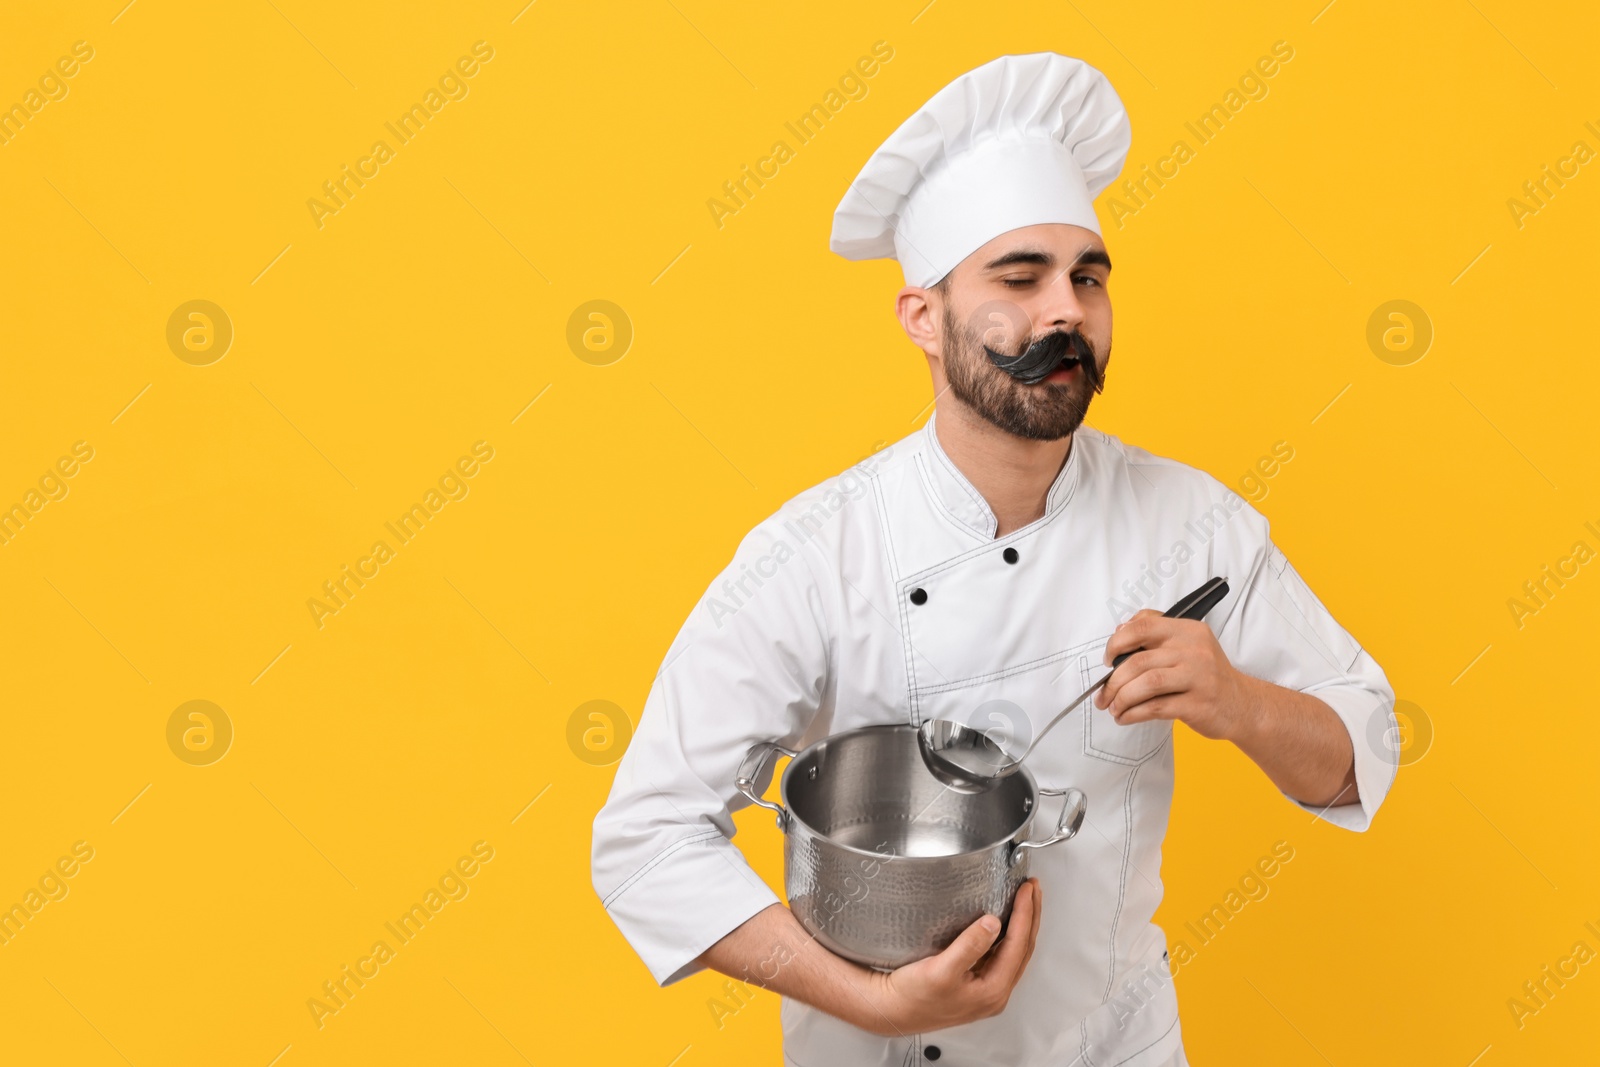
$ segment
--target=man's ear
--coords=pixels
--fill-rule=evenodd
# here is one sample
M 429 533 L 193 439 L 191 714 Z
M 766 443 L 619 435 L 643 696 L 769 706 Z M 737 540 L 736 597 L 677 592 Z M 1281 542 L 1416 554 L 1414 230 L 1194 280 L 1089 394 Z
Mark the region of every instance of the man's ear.
M 943 312 L 942 295 L 935 289 L 907 285 L 896 296 L 896 313 L 908 338 L 930 356 L 937 357 L 942 355 L 940 348 L 941 335 L 940 324 Z

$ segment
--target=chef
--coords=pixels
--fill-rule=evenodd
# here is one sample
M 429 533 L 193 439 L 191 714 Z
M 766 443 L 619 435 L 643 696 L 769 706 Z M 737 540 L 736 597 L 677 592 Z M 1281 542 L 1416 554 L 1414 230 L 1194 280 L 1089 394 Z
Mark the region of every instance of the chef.
M 1084 425 L 1087 408 L 1106 382 L 1112 342 L 1111 263 L 1091 202 L 1121 171 L 1130 143 L 1129 117 L 1105 76 L 1078 59 L 1047 53 L 1002 57 L 956 78 L 899 127 L 867 162 L 835 212 L 831 248 L 849 259 L 895 258 L 905 272 L 894 310 L 930 368 L 935 411 L 922 429 L 790 501 L 748 534 L 671 645 L 593 833 L 593 880 L 604 907 L 661 985 L 710 967 L 730 977 L 719 1003 L 742 1004 L 758 986 L 780 993 L 785 1062 L 796 1067 L 905 1067 L 912 1064 L 1131 1067 L 1186 1064 L 1165 936 L 1150 920 L 1162 897 L 1161 852 L 1174 784 L 1173 722 L 1243 750 L 1290 801 L 1342 828 L 1365 830 L 1395 777 L 1394 754 L 1368 740 L 1393 730 L 1393 693 L 1380 667 L 1330 615 L 1270 538 L 1266 518 L 1211 476 Z M 1070 844 L 1037 850 L 1002 937 L 997 917 L 981 917 L 940 954 L 883 974 L 841 959 L 814 942 L 732 843 L 740 759 L 761 741 L 796 747 L 857 727 L 948 718 L 980 727 L 1019 752 L 1061 708 L 1129 650 L 1106 687 L 1043 738 L 1028 763 L 1041 786 L 1084 790 L 1089 817 Z M 1231 592 L 1203 621 L 1167 619 L 1159 613 L 1213 576 L 1227 576 Z

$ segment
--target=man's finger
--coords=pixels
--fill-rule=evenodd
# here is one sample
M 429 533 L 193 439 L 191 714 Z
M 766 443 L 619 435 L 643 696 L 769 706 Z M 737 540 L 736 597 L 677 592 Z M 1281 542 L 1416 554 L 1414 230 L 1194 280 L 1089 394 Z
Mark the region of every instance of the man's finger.
M 1165 624 L 1173 621 L 1150 609 L 1145 609 L 1135 615 L 1116 630 L 1108 641 L 1103 662 L 1108 667 L 1116 656 L 1141 647 L 1153 647 L 1164 639 L 1166 628 Z
M 995 942 L 1001 927 L 1000 919 L 991 915 L 984 915 L 970 925 L 942 952 L 933 958 L 935 972 L 939 980 L 953 984 L 976 964 Z
M 1105 663 L 1109 664 L 1110 660 L 1121 650 L 1137 647 L 1138 637 L 1150 613 L 1147 609 L 1137 613 L 1118 625 L 1109 639 L 1105 652 Z
M 1166 719 L 1175 721 L 1180 717 L 1178 711 L 1179 706 L 1174 698 L 1163 696 L 1139 704 L 1128 709 L 1115 719 L 1119 725 L 1132 725 L 1144 722 Z
M 1102 708 L 1109 708 L 1117 693 L 1137 676 L 1147 670 L 1157 667 L 1170 667 L 1179 663 L 1179 657 L 1170 649 L 1156 648 L 1136 652 L 1115 669 L 1107 682 L 1094 697 L 1095 706 Z
M 1119 625 L 1108 640 L 1104 653 L 1103 664 L 1108 666 L 1114 658 L 1122 652 L 1138 647 L 1143 624 L 1140 614 Z
M 1029 880 L 1033 887 L 1033 922 L 1026 953 L 1018 971 L 1025 971 L 1030 961 L 1037 944 L 1042 912 L 1042 888 L 1037 879 L 1033 878 Z
M 981 963 L 977 972 L 980 978 L 986 978 L 997 970 L 1002 959 L 1009 961 L 1015 952 L 1015 947 L 1019 940 L 1026 940 L 1025 935 L 1030 927 L 1024 915 L 1032 913 L 1033 906 L 1029 903 L 1030 899 L 1037 900 L 1038 893 L 1037 880 L 1030 877 L 1022 883 L 1014 896 L 1010 920 L 1003 937 L 996 944 Z
M 1016 970 L 1019 974 L 1025 970 L 1037 944 L 1039 920 L 1042 904 L 1042 892 L 1037 877 L 1031 877 L 1022 884 L 1031 891 L 1031 906 L 1027 901 L 1020 886 L 1014 905 L 1014 916 L 1026 909 L 1031 910 L 1031 924 L 1025 927 L 1014 917 L 1011 926 L 1007 931 L 1002 946 L 1016 937 L 1025 941 L 1025 951 Z M 997 950 L 990 959 L 990 965 L 983 968 L 982 977 L 987 977 L 993 969 L 994 961 L 1001 955 Z M 1022 932 L 1026 928 L 1027 937 L 1022 938 Z
M 1190 688 L 1192 672 L 1179 665 L 1152 665 L 1135 676 L 1124 682 L 1108 706 L 1119 720 L 1121 715 L 1156 697 L 1185 692 Z
M 1008 988 L 1014 984 L 1031 949 L 1037 927 L 1035 923 L 1037 912 L 1035 905 L 1037 891 L 1035 883 L 1031 879 L 1019 887 L 1013 906 L 1010 922 L 1006 934 L 989 966 L 985 968 L 982 978 L 986 985 L 998 985 Z

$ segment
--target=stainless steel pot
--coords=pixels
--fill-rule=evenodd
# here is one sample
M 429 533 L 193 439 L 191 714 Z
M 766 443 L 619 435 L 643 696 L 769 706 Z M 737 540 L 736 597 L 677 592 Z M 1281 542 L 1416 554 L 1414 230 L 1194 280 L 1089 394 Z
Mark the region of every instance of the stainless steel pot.
M 915 729 L 905 724 L 861 728 L 823 739 L 798 753 L 771 742 L 751 748 L 737 772 L 736 787 L 751 801 L 776 812 L 785 835 L 785 879 L 790 908 L 806 930 L 837 955 L 880 970 L 891 970 L 939 952 L 985 912 L 1008 920 L 1013 897 L 1027 876 L 1029 852 L 1071 839 L 1081 826 L 1087 801 L 1080 789 L 1040 789 L 1026 767 L 979 794 L 962 794 L 946 788 L 928 772 L 919 751 Z M 1039 842 L 1027 839 L 1041 795 L 1065 798 L 1054 832 Z M 780 780 L 780 804 L 760 797 L 756 783 L 768 759 L 777 751 L 792 757 Z

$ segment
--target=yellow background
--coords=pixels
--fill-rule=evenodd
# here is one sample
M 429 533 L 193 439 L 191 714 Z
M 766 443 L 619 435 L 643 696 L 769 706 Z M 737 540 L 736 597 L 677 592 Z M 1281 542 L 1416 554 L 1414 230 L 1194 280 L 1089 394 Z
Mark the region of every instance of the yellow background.
M 20 99 L 80 39 L 95 56 L 0 152 L 4 387 L 0 392 L 0 505 L 18 501 L 80 439 L 95 455 L 0 553 L 5 662 L 0 905 L 20 899 L 80 839 L 95 855 L 0 951 L 0 1062 L 95 1064 L 603 1063 L 707 1065 L 777 1062 L 777 998 L 766 996 L 717 1029 L 709 974 L 657 991 L 589 888 L 590 823 L 613 774 L 568 747 L 568 719 L 583 702 L 610 699 L 635 718 L 671 635 L 744 532 L 783 500 L 920 425 L 930 396 L 924 364 L 891 317 L 896 265 L 847 263 L 826 251 L 832 207 L 875 144 L 952 76 L 1000 54 L 1053 48 L 1107 71 L 1133 116 L 1132 166 L 1153 161 L 1280 39 L 1295 57 L 1145 208 L 1105 234 L 1115 260 L 1116 358 L 1093 424 L 1235 483 L 1280 440 L 1295 449 L 1260 504 L 1291 561 L 1433 725 L 1432 750 L 1404 770 L 1372 833 L 1351 836 L 1291 808 L 1237 752 L 1182 731 L 1162 919 L 1174 939 L 1281 839 L 1296 857 L 1178 977 L 1186 1039 L 1195 1064 L 1544 1064 L 1592 1058 L 1600 991 L 1592 963 L 1519 1030 L 1505 1003 L 1600 924 L 1592 642 L 1600 616 L 1600 572 L 1592 563 L 1518 629 L 1506 601 L 1599 525 L 1592 306 L 1600 179 L 1592 162 L 1519 229 L 1505 203 L 1600 121 L 1593 6 L 1472 2 L 1246 4 L 1224 15 L 1193 4 L 727 3 L 710 0 L 363 5 L 106 1 L 8 7 L 0 35 L 0 104 Z M 320 630 L 305 606 L 480 439 L 496 450 L 469 486 Z M 480 840 L 496 850 L 469 886 L 320 1030 L 306 1004 Z M 495 56 L 339 213 L 316 227 L 306 204 L 480 39 Z M 895 57 L 720 230 L 705 204 L 882 39 Z M 193 367 L 166 346 L 167 317 L 193 298 L 225 308 L 236 337 L 220 362 Z M 621 361 L 591 366 L 567 348 L 568 315 L 594 298 L 625 308 L 636 335 Z M 1436 333 L 1424 359 L 1393 367 L 1367 347 L 1367 318 L 1392 298 L 1421 305 Z M 220 705 L 236 734 L 219 763 L 189 766 L 167 746 L 168 717 L 190 699 Z M 781 882 L 780 839 L 765 812 L 743 813 L 740 842 L 766 877 Z

